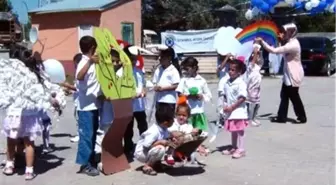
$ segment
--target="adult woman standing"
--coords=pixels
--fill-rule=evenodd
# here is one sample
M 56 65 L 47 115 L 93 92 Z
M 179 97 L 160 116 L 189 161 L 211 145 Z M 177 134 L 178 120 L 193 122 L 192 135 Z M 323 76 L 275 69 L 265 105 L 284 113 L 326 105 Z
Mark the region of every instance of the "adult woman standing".
M 287 42 L 282 46 L 275 48 L 269 45 L 261 38 L 257 38 L 256 40 L 261 42 L 262 45 L 269 53 L 282 54 L 284 55 L 284 69 L 283 82 L 281 90 L 281 100 L 278 112 L 276 117 L 271 120 L 273 122 L 285 123 L 287 119 L 289 100 L 292 102 L 297 119 L 297 123 L 306 123 L 307 121 L 305 110 L 299 94 L 299 88 L 302 82 L 304 75 L 303 68 L 301 62 L 301 49 L 299 41 L 296 38 L 296 34 L 298 33 L 296 25 L 292 23 L 283 26 L 284 31 L 284 35 L 280 35 L 281 40 Z

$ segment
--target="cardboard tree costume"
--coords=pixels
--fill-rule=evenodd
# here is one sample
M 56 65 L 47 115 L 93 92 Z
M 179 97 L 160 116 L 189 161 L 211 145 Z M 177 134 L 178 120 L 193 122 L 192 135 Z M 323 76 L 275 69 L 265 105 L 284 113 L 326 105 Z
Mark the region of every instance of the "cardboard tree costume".
M 102 142 L 102 152 L 101 156 L 102 166 L 102 170 L 104 174 L 113 174 L 130 168 L 128 161 L 123 151 L 122 140 L 128 124 L 131 120 L 133 115 L 132 103 L 132 99 L 135 95 L 135 80 L 133 74 L 132 64 L 130 60 L 119 45 L 115 38 L 109 30 L 100 28 L 94 28 L 94 36 L 97 42 L 97 48 L 96 52 L 99 58 L 99 64 L 96 64 L 97 79 L 101 86 L 102 91 L 105 97 L 111 101 L 113 108 L 114 119 L 112 124 L 105 135 Z M 117 77 L 117 76 L 112 63 L 110 53 L 111 47 L 119 52 L 120 58 L 123 68 L 123 73 L 121 77 Z

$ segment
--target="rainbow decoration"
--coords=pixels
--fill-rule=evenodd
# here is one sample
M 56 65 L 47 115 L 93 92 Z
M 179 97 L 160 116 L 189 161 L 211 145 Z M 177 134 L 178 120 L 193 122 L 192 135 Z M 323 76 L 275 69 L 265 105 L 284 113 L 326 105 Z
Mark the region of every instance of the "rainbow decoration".
M 277 46 L 278 44 L 278 35 L 279 31 L 277 26 L 274 22 L 265 20 L 263 21 L 259 21 L 245 27 L 241 32 L 236 35 L 236 39 L 242 44 L 246 43 L 247 42 L 252 41 L 256 38 L 259 37 L 263 38 L 265 42 L 272 46 Z

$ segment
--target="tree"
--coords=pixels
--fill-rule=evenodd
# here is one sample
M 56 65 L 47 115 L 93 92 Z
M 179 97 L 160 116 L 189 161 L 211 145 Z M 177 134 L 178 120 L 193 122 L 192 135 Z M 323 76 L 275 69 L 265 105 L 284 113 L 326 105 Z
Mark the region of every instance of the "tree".
M 214 14 L 213 10 L 221 7 L 228 3 L 224 0 L 143 0 L 142 8 L 143 12 L 143 27 L 147 29 L 152 29 L 158 31 L 169 29 L 179 30 L 194 29 L 202 29 L 213 28 L 218 26 L 218 20 Z

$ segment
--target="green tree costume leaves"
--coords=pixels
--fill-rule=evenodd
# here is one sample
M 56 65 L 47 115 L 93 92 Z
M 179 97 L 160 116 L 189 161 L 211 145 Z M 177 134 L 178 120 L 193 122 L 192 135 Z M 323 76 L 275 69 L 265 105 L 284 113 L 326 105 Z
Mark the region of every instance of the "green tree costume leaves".
M 123 99 L 130 98 L 134 97 L 136 93 L 135 90 L 135 80 L 133 74 L 133 69 L 131 61 L 118 44 L 115 38 L 109 30 L 100 28 L 94 28 L 94 36 L 97 42 L 97 48 L 96 52 L 99 58 L 99 64 L 96 64 L 97 78 L 101 86 L 101 88 L 105 97 L 112 100 L 117 99 Z M 121 77 L 117 77 L 116 73 L 112 64 L 110 52 L 111 48 L 113 48 L 118 51 L 120 56 L 120 60 L 123 66 L 123 73 Z

